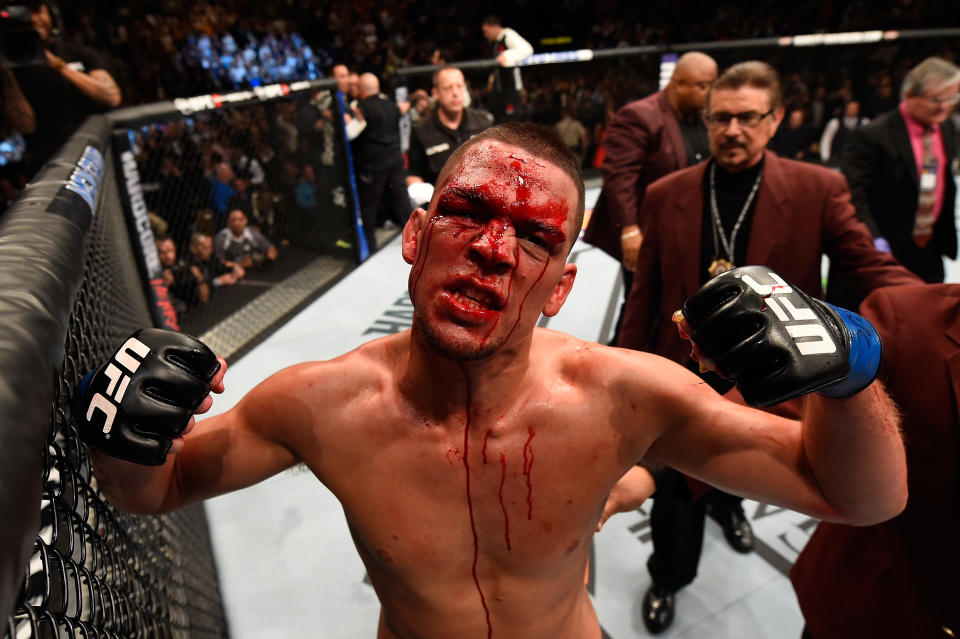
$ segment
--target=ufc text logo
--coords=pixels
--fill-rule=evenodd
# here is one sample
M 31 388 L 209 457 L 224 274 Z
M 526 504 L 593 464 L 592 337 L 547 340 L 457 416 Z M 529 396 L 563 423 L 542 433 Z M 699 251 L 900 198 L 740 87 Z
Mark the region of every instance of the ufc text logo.
M 136 372 L 143 360 L 150 353 L 150 348 L 132 336 L 119 350 L 105 369 L 104 374 L 110 380 L 104 393 L 98 392 L 92 397 L 85 416 L 88 423 L 90 423 L 95 411 L 99 409 L 104 415 L 104 423 L 101 430 L 108 438 L 119 405 L 123 399 L 132 374 Z
M 814 355 L 835 353 L 838 348 L 824 326 L 810 308 L 802 304 L 799 306 L 788 296 L 794 291 L 777 273 L 767 272 L 768 277 L 774 282 L 766 284 L 759 283 L 752 276 L 745 274 L 740 277 L 754 292 L 763 297 L 767 306 L 785 326 L 788 333 L 793 339 L 797 348 L 801 355 Z

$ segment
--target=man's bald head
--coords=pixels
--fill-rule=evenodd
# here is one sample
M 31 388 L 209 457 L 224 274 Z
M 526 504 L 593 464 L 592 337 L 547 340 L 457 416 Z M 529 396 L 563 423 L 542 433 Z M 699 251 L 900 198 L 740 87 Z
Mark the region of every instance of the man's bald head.
M 701 110 L 705 108 L 710 86 L 716 78 L 718 73 L 717 64 L 713 58 L 701 52 L 693 51 L 683 54 L 678 60 L 666 90 L 671 103 L 676 111 L 683 114 Z
M 380 91 L 380 84 L 378 78 L 373 73 L 363 73 L 359 78 L 359 90 L 361 99 L 377 95 Z

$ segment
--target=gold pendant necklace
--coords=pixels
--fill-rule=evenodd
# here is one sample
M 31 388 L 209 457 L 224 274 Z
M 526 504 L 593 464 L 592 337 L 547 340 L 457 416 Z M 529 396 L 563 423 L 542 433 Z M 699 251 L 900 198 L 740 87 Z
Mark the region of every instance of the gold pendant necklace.
M 717 258 L 713 260 L 708 268 L 708 272 L 712 278 L 720 274 L 733 269 L 734 265 L 731 261 L 721 258 Z

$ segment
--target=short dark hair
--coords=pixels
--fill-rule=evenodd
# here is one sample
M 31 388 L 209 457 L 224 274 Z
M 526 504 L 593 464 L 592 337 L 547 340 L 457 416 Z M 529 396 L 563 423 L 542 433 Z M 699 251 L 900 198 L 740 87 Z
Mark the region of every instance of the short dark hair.
M 574 226 L 574 236 L 570 244 L 571 248 L 583 224 L 585 201 L 585 190 L 582 171 L 579 162 L 567 145 L 553 130 L 544 126 L 528 122 L 511 122 L 489 128 L 474 136 L 455 150 L 444 165 L 437 179 L 438 186 L 447 174 L 462 158 L 469 148 L 490 141 L 500 141 L 517 146 L 532 154 L 557 166 L 573 180 L 578 192 L 578 200 L 576 210 L 576 222 Z
M 710 97 L 717 89 L 738 89 L 744 86 L 767 90 L 769 94 L 771 108 L 776 109 L 783 106 L 783 98 L 779 74 L 773 67 L 766 63 L 754 60 L 738 63 L 725 70 L 715 81 L 710 91 Z
M 434 72 L 432 76 L 432 86 L 435 87 L 438 85 L 439 77 L 442 71 L 453 70 L 460 72 L 463 76 L 462 70 L 456 66 L 450 65 L 444 65 Z
M 488 15 L 483 21 L 482 25 L 501 26 L 503 25 L 499 17 L 495 15 Z

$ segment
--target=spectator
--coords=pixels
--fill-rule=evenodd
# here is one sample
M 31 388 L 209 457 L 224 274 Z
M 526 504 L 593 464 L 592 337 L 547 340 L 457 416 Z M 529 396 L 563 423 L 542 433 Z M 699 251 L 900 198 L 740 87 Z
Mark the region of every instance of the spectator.
M 245 269 L 237 263 L 229 267 L 220 260 L 213 257 L 213 238 L 208 234 L 197 231 L 191 236 L 189 250 L 186 262 L 197 279 L 202 284 L 198 288 L 200 303 L 206 303 L 209 299 L 212 291 L 222 286 L 229 286 L 234 284 L 245 276 Z
M 852 131 L 858 127 L 869 122 L 869 118 L 861 116 L 859 101 L 851 100 L 844 105 L 842 116 L 831 118 L 827 123 L 820 138 L 819 150 L 822 163 L 830 165 L 838 165 L 843 155 L 844 149 Z
M 884 74 L 880 78 L 872 94 L 868 97 L 865 107 L 865 112 L 867 116 L 873 119 L 897 107 L 898 102 L 893 90 L 893 84 L 889 74 Z
M 702 161 L 709 153 L 706 130 L 702 116 L 710 86 L 717 74 L 717 64 L 711 57 L 699 52 L 689 52 L 680 57 L 665 90 L 625 105 L 618 111 L 606 130 L 603 146 L 603 189 L 583 238 L 621 262 L 625 300 L 630 291 L 633 273 L 642 241 L 640 213 L 647 185 L 671 172 Z M 617 324 L 618 331 L 624 311 L 622 306 Z M 616 343 L 616 332 L 611 343 Z
M 533 54 L 533 47 L 512 28 L 503 27 L 499 17 L 491 15 L 482 22 L 482 32 L 485 39 L 491 43 L 492 56 L 501 67 L 490 73 L 486 106 L 493 115 L 496 123 L 515 119 L 515 110 L 518 106 L 520 94 L 523 88 L 521 74 L 517 65 L 523 60 Z
M 197 269 L 188 265 L 183 259 L 178 259 L 176 246 L 172 238 L 167 235 L 160 235 L 155 239 L 159 258 L 163 272 L 163 279 L 168 291 L 175 310 L 180 317 L 186 314 L 187 310 L 200 302 L 205 302 L 209 297 L 209 288 Z
M 218 227 L 222 225 L 233 197 L 238 194 L 237 183 L 234 171 L 228 162 L 222 161 L 215 165 L 213 176 L 213 182 L 210 197 L 210 202 L 214 215 L 215 223 Z
M 406 180 L 407 185 L 424 182 L 434 185 L 441 169 L 455 149 L 468 139 L 491 125 L 492 117 L 488 112 L 464 106 L 466 87 L 463 73 L 455 67 L 444 67 L 434 73 L 432 93 L 437 105 L 428 117 L 413 128 L 409 156 L 409 168 Z
M 583 165 L 585 153 L 589 145 L 589 136 L 587 131 L 583 124 L 577 119 L 575 119 L 569 107 L 562 107 L 560 114 L 560 120 L 554 125 L 554 129 L 575 155 L 582 166 Z
M 803 108 L 796 107 L 790 110 L 785 126 L 780 126 L 771 143 L 771 147 L 779 156 L 801 161 L 810 161 L 817 157 L 818 144 L 816 140 L 815 132 L 805 123 L 805 113 Z
M 424 120 L 429 117 L 432 104 L 430 96 L 424 89 L 416 89 L 410 96 L 410 101 L 412 108 L 410 112 L 411 121 L 414 125 Z M 465 88 L 465 96 L 468 95 Z
M 258 230 L 248 226 L 248 219 L 245 213 L 239 209 L 231 210 L 228 218 L 227 227 L 218 232 L 214 240 L 214 253 L 225 265 L 232 268 L 237 265 L 246 270 L 252 268 L 260 268 L 277 259 L 278 252 L 275 246 Z
M 928 282 L 935 283 L 944 281 L 943 256 L 955 259 L 957 255 L 957 234 L 955 217 L 956 185 L 950 168 L 953 158 L 957 156 L 957 136 L 948 116 L 960 100 L 960 68 L 943 58 L 929 57 L 910 70 L 903 82 L 900 106 L 852 133 L 841 166 L 850 188 L 857 214 L 871 230 L 879 247 L 889 251 L 906 267 Z M 838 277 L 829 276 L 828 301 L 855 310 L 868 290 L 855 295 Z
M 29 171 L 33 174 L 67 140 L 89 115 L 118 106 L 121 102 L 121 93 L 100 55 L 92 49 L 76 43 L 62 41 L 58 35 L 60 25 L 55 25 L 53 16 L 45 1 L 33 0 L 28 3 L 32 25 L 38 34 L 45 51 L 46 64 L 42 66 L 18 67 L 12 70 L 18 84 L 37 117 L 35 131 L 25 137 L 30 157 Z
M 2 110 L 0 125 L 0 214 L 25 185 L 29 177 L 24 173 L 25 169 L 22 163 L 26 146 L 24 135 L 32 134 L 36 127 L 36 118 L 32 107 L 23 94 L 10 69 L 0 66 L 0 103 Z
M 371 73 L 364 73 L 360 78 L 360 100 L 358 108 L 366 124 L 362 132 L 351 142 L 357 177 L 357 188 L 363 226 L 368 246 L 371 252 L 377 249 L 375 231 L 378 225 L 378 212 L 382 204 L 389 220 L 398 225 L 405 223 L 412 209 L 406 188 L 404 164 L 400 144 L 399 122 L 401 114 L 396 104 L 380 91 L 379 79 Z
M 350 78 L 351 73 L 347 65 L 339 62 L 338 64 L 334 65 L 331 72 L 336 82 L 337 88 L 343 95 L 346 102 L 349 98 Z

